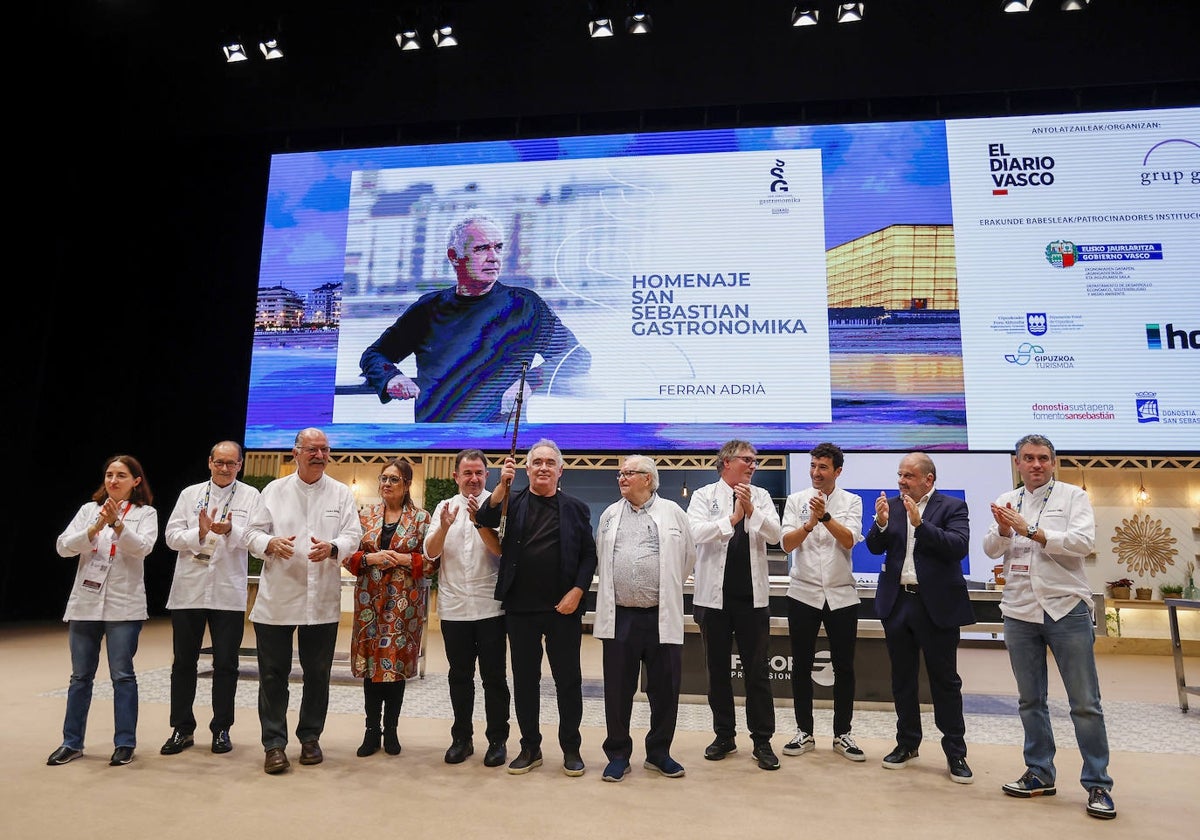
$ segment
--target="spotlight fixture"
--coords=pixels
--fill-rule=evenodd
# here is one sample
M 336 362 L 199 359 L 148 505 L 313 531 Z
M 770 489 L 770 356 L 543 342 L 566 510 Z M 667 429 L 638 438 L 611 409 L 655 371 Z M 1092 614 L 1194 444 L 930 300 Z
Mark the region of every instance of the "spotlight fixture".
M 1139 488 L 1135 496 L 1135 502 L 1140 505 L 1144 505 L 1150 501 L 1150 496 L 1144 485 L 1142 478 L 1142 474 L 1139 470 Z
M 258 45 L 261 52 L 265 60 L 272 60 L 284 58 L 284 54 L 276 38 L 270 38 L 260 41 Z
M 402 25 L 394 36 L 398 46 L 402 50 L 417 50 L 421 49 L 421 43 L 420 36 L 416 28 L 412 26 Z
M 613 22 L 610 18 L 602 17 L 588 20 L 588 29 L 589 37 L 594 38 L 610 37 L 614 36 Z
M 453 25 L 449 23 L 442 23 L 435 28 L 432 37 L 435 47 L 441 48 L 457 46 L 458 42 Z
M 1034 0 L 1004 0 L 1003 11 L 1007 13 L 1022 13 L 1030 11 Z
M 653 28 L 653 19 L 645 4 L 640 2 L 630 2 L 629 7 L 629 12 L 624 21 L 626 31 L 630 34 L 649 34 Z
M 1062 0 L 1060 7 L 1061 11 L 1080 11 L 1085 9 L 1091 1 L 1089 0 Z
M 844 23 L 861 21 L 864 13 L 864 8 L 865 4 L 860 1 L 855 3 L 845 3 L 839 4 L 837 11 L 837 23 Z
M 815 8 L 806 8 L 799 6 L 795 6 L 791 14 L 791 24 L 793 27 L 817 25 L 819 17 L 819 10 Z
M 248 56 L 245 51 L 244 45 L 240 42 L 232 41 L 223 45 L 221 49 L 227 63 L 233 63 L 242 62 L 248 60 Z

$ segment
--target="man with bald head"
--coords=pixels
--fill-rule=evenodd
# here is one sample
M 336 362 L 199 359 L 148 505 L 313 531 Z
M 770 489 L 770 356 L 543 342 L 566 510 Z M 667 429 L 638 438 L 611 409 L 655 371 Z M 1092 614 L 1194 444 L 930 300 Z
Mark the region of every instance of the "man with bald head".
M 883 625 L 892 671 L 892 692 L 897 715 L 897 747 L 882 760 L 884 769 L 901 769 L 918 756 L 922 730 L 918 688 L 920 659 L 924 657 L 937 728 L 942 732 L 941 745 L 946 756 L 951 782 L 970 785 L 974 779 L 966 760 L 965 727 L 957 654 L 961 627 L 975 621 L 961 565 L 969 546 L 969 517 L 966 502 L 935 490 L 936 468 L 930 456 L 917 452 L 902 457 L 897 474 L 899 494 L 889 500 L 882 491 L 875 503 L 875 517 L 865 541 L 872 554 L 887 554 L 877 581 L 875 609 Z

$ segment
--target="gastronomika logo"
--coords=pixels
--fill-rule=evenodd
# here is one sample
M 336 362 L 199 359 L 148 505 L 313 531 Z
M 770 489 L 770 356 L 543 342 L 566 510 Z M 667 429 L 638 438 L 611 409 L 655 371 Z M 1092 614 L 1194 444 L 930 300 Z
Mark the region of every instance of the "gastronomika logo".
M 1159 422 L 1159 406 L 1156 392 L 1135 392 L 1137 423 L 1144 423 Z
M 1185 328 L 1177 328 L 1174 323 L 1167 323 L 1164 329 L 1159 323 L 1147 323 L 1145 326 L 1148 349 L 1157 351 L 1164 349 L 1163 333 L 1166 335 L 1166 349 L 1177 350 L 1200 349 L 1200 330 L 1189 331 Z
M 785 161 L 776 158 L 774 167 L 770 169 L 769 173 L 773 178 L 770 184 L 770 190 L 772 193 L 779 192 L 788 192 L 789 188 L 788 183 L 784 176 Z
M 1047 155 L 1015 155 L 1007 152 L 1003 143 L 988 144 L 988 163 L 993 185 L 992 195 L 1008 195 L 1010 188 L 1018 188 L 1050 186 L 1054 183 L 1055 177 L 1052 171 L 1055 166 L 1054 157 Z
M 1039 337 L 1046 334 L 1048 327 L 1048 321 L 1046 313 L 1026 313 L 1026 326 L 1027 330 L 1031 335 Z
M 1032 363 L 1033 367 L 1041 369 L 1060 368 L 1075 368 L 1075 358 L 1069 354 L 1047 354 L 1043 346 L 1029 342 L 1023 342 L 1017 347 L 1016 352 L 1005 354 L 1004 358 L 1006 362 L 1019 366 L 1026 366 Z
M 1060 268 L 1070 268 L 1076 263 L 1076 246 L 1072 242 L 1064 240 L 1056 240 L 1048 244 L 1045 249 L 1045 256 L 1050 265 Z

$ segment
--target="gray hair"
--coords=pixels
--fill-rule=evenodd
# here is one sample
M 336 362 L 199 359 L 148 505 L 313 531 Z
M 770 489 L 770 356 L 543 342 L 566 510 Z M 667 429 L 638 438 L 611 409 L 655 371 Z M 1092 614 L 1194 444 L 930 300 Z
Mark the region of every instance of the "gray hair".
M 482 210 L 472 209 L 457 218 L 449 227 L 447 233 L 447 250 L 454 250 L 459 258 L 468 256 L 464 252 L 465 247 L 466 229 L 471 225 L 477 222 L 488 222 L 503 231 L 503 226 L 490 214 Z
M 651 457 L 638 454 L 631 454 L 625 458 L 625 462 L 632 462 L 640 469 L 644 470 L 650 476 L 650 483 L 652 492 L 657 492 L 659 485 L 659 475 L 655 461 Z
M 1052 460 L 1056 460 L 1056 451 L 1054 446 L 1050 440 L 1043 435 L 1033 434 L 1028 434 L 1018 440 L 1014 448 L 1014 456 L 1019 457 L 1021 448 L 1026 445 L 1043 446 L 1050 450 Z
M 539 448 L 548 448 L 552 449 L 556 457 L 558 466 L 563 466 L 564 460 L 561 451 L 555 442 L 544 437 L 535 443 L 528 449 L 526 457 L 528 463 L 532 456 L 533 451 Z
M 747 441 L 738 439 L 734 439 L 725 443 L 718 452 L 715 463 L 715 467 L 719 473 L 724 470 L 726 461 L 737 456 L 740 450 L 747 449 L 754 455 L 757 456 L 757 450 L 752 444 Z
M 932 475 L 936 482 L 936 468 L 934 463 L 930 456 L 922 452 L 910 452 L 902 460 L 912 459 L 915 465 L 926 475 Z

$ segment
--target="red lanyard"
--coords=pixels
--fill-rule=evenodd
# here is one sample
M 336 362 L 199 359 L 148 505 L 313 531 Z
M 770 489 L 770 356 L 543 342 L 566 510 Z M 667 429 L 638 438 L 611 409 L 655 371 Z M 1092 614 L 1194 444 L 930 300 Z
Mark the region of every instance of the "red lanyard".
M 110 543 L 109 558 L 115 557 L 116 549 L 116 544 L 118 536 L 114 528 L 112 542 Z M 132 507 L 132 503 L 123 503 L 127 505 L 124 510 L 120 510 L 122 503 L 118 502 L 119 514 L 119 521 L 123 522 L 128 510 Z

